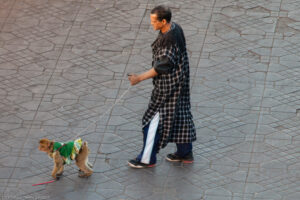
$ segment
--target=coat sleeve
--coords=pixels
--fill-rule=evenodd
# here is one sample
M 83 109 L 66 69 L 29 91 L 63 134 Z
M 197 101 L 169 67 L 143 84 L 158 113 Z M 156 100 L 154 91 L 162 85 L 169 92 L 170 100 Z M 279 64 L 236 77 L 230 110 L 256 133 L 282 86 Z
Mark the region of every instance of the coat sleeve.
M 174 69 L 176 57 L 175 50 L 175 48 L 171 46 L 170 47 L 166 47 L 161 49 L 158 54 L 158 59 L 153 62 L 153 68 L 159 75 L 164 74 L 172 73 L 170 72 Z

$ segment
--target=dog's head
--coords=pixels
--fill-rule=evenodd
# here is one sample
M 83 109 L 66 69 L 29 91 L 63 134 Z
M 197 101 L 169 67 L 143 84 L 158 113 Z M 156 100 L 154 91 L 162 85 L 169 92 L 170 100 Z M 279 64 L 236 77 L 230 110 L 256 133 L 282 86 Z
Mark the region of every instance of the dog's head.
M 39 150 L 44 152 L 49 153 L 51 152 L 53 148 L 53 144 L 54 142 L 46 138 L 44 138 L 40 140 L 39 143 Z

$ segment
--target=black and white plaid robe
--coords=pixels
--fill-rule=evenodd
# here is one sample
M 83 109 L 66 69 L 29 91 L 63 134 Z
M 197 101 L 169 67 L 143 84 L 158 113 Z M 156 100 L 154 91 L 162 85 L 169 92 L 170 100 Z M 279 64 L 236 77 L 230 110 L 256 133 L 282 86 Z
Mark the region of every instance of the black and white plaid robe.
M 173 22 L 169 31 L 165 34 L 160 33 L 152 45 L 153 59 L 152 65 L 158 74 L 157 76 L 153 78 L 153 84 L 154 86 L 148 108 L 145 113 L 142 120 L 143 126 L 147 125 L 152 119 L 158 111 L 160 115 L 159 125 L 157 130 L 160 135 L 160 139 L 159 148 L 164 148 L 168 142 L 179 143 L 189 143 L 196 140 L 196 133 L 190 108 L 189 69 L 189 63 L 186 48 L 185 38 L 181 27 L 177 24 Z

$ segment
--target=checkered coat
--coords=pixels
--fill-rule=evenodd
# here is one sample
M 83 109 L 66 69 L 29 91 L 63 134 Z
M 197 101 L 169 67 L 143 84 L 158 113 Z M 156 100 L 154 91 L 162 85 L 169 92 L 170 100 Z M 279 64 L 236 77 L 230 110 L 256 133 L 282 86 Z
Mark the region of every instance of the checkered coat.
M 153 59 L 152 64 L 158 75 L 153 78 L 153 83 L 154 87 L 148 107 L 143 117 L 143 126 L 146 126 L 158 111 L 160 115 L 158 130 L 158 134 L 160 134 L 160 139 L 159 148 L 164 148 L 168 142 L 179 143 L 188 143 L 196 140 L 196 133 L 190 108 L 190 94 L 189 83 L 190 79 L 189 74 L 189 64 L 184 35 L 180 26 L 173 22 L 169 31 L 165 34 L 160 33 L 152 45 Z

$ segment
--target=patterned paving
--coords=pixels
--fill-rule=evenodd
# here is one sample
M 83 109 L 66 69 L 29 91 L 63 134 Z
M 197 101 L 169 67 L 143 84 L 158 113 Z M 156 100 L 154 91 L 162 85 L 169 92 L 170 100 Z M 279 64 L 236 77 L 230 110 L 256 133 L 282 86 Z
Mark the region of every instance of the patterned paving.
M 130 200 L 184 200 L 300 200 L 300 133 L 299 129 L 300 111 L 300 42 L 300 0 L 294 0 L 167 0 L 161 1 L 151 0 L 0 0 L 0 195 L 1 199 L 52 199 L 67 200 L 71 199 Z M 158 154 L 157 168 L 139 170 L 129 169 L 126 161 L 136 156 L 142 146 L 141 118 L 147 106 L 152 88 L 150 80 L 130 88 L 126 73 L 148 70 L 151 63 L 151 45 L 157 34 L 151 29 L 149 16 L 151 8 L 162 3 L 171 7 L 174 21 L 182 25 L 186 36 L 191 66 L 191 78 L 192 108 L 198 139 L 194 144 L 195 163 L 191 165 L 171 164 L 164 160 L 166 154 L 175 150 L 174 144 L 170 144 Z M 77 178 L 77 170 L 74 164 L 67 166 L 63 178 L 55 183 L 32 187 L 33 184 L 51 180 L 52 161 L 37 149 L 39 139 L 43 137 L 63 141 L 72 139 L 79 134 L 88 141 L 91 149 L 90 160 L 94 165 L 95 174 L 87 179 Z

